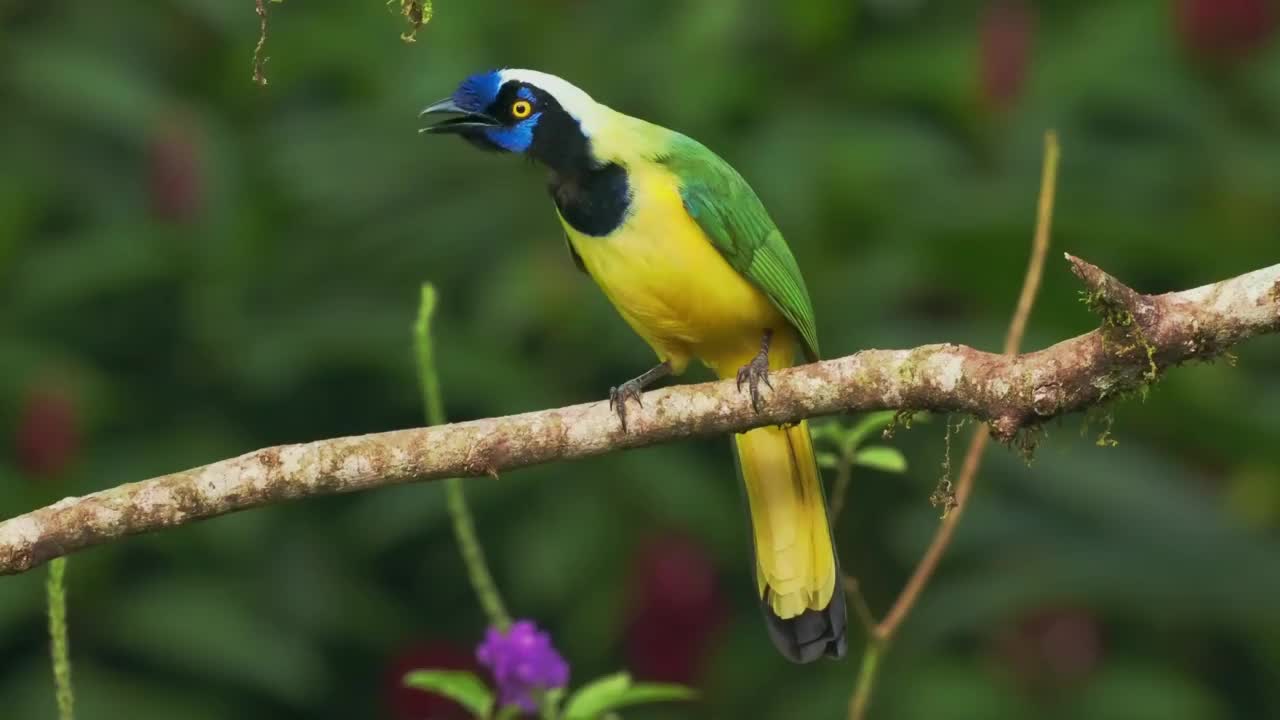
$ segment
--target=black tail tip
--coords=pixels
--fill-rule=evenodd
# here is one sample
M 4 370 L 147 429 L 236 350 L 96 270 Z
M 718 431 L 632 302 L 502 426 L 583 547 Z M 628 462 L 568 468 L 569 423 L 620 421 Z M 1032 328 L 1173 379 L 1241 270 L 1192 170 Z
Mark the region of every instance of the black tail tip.
M 843 592 L 837 587 L 830 603 L 822 610 L 807 610 L 799 616 L 787 619 L 778 618 L 765 599 L 761 601 L 770 637 L 775 646 L 784 657 L 797 664 L 811 663 L 825 657 L 839 659 L 845 656 L 847 649 L 847 617 Z

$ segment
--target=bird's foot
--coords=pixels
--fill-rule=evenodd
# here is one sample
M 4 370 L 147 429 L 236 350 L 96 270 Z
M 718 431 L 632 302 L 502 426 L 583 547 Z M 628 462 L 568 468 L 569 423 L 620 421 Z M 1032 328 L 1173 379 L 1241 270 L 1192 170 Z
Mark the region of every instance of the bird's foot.
M 738 390 L 741 391 L 744 383 L 748 385 L 753 409 L 758 413 L 761 407 L 761 397 L 759 387 L 762 382 L 769 390 L 773 390 L 769 377 L 769 351 L 773 330 L 765 329 L 760 351 L 752 360 L 738 370 L 736 381 Z
M 627 413 L 626 404 L 628 400 L 634 400 L 639 406 L 643 407 L 642 396 L 642 387 L 637 379 L 632 379 L 619 386 L 611 387 L 609 391 L 609 398 L 610 408 L 616 412 L 624 432 L 627 430 Z
M 611 387 L 609 391 L 609 400 L 610 408 L 616 412 L 619 418 L 623 431 L 627 431 L 627 410 L 626 405 L 628 400 L 633 400 L 643 408 L 642 395 L 643 388 L 672 373 L 672 368 L 669 362 L 665 361 L 643 374 L 618 386 Z

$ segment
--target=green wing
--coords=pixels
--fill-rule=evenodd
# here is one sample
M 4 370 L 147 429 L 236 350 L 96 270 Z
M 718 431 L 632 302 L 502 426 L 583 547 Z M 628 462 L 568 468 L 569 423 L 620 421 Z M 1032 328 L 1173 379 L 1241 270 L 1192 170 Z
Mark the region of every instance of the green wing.
M 730 265 L 763 291 L 797 331 L 804 342 L 806 357 L 811 361 L 818 360 L 819 352 L 813 308 L 800 270 L 787 244 L 755 193 L 737 171 L 706 147 L 686 136 L 676 134 L 667 151 L 656 160 L 670 169 L 680 180 L 680 192 L 685 208 L 711 240 Z

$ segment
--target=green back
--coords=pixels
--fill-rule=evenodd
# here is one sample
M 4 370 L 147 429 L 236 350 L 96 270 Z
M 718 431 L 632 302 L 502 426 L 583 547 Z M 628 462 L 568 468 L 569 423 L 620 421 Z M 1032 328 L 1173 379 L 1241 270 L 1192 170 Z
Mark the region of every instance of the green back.
M 668 151 L 656 159 L 680 178 L 680 191 L 685 208 L 707 235 L 729 264 L 764 292 L 798 333 L 804 343 L 805 356 L 811 361 L 818 360 L 819 352 L 813 308 L 800 270 L 787 244 L 755 193 L 740 174 L 725 161 L 697 141 L 674 132 Z

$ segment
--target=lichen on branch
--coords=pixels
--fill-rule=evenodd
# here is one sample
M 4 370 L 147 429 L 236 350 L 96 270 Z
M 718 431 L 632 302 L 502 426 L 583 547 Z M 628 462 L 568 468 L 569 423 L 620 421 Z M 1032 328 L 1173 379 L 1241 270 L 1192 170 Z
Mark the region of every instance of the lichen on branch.
M 994 437 L 1009 444 L 1021 430 L 1067 413 L 1083 410 L 1141 386 L 1152 362 L 1159 373 L 1190 360 L 1214 358 L 1249 337 L 1280 331 L 1280 264 L 1192 290 L 1161 295 L 1140 295 L 1090 263 L 1066 256 L 1088 290 L 1124 307 L 1151 349 L 1140 353 L 1122 351 L 1104 340 L 1105 328 L 1026 354 L 1005 356 L 951 343 L 906 350 L 872 350 L 779 371 L 772 378 L 774 388 L 758 414 L 730 380 L 666 388 L 646 393 L 644 405 L 633 410 L 624 433 L 605 401 L 467 422 L 272 447 L 201 467 L 71 498 L 0 523 L 0 574 L 22 572 L 57 557 L 121 537 L 287 500 L 453 476 L 478 476 L 548 462 L 580 458 L 692 437 L 716 435 L 836 413 L 902 408 L 970 414 L 988 423 Z

